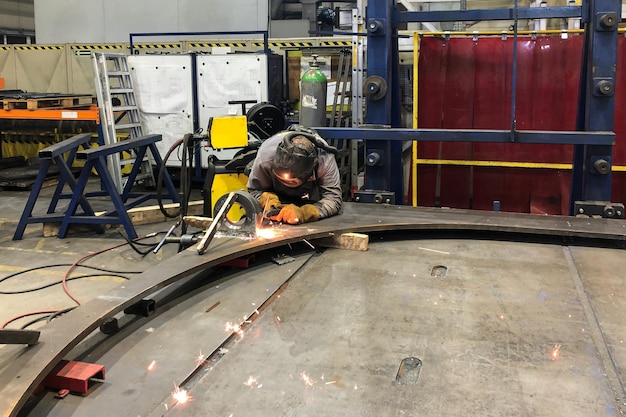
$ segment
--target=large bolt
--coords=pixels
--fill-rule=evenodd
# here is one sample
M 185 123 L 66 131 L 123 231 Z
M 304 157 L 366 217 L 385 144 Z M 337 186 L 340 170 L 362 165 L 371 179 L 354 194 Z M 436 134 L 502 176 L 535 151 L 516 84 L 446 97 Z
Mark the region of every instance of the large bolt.
M 382 32 L 383 26 L 382 22 L 380 20 L 374 19 L 369 19 L 367 23 L 367 31 L 371 34 L 376 34 L 380 32 Z
M 593 165 L 595 170 L 600 174 L 605 175 L 609 173 L 611 169 L 609 162 L 603 159 L 599 159 L 595 161 Z
M 615 211 L 614 207 L 608 205 L 604 207 L 604 217 L 609 218 L 611 218 L 615 216 Z
M 381 157 L 379 153 L 375 152 L 371 152 L 373 153 L 368 154 L 366 160 L 366 164 L 371 167 L 378 165 L 381 161 Z
M 374 82 L 371 82 L 367 84 L 367 89 L 368 95 L 374 95 L 380 92 L 380 86 L 378 83 Z
M 615 85 L 612 81 L 606 80 L 602 80 L 597 83 L 597 88 L 599 93 L 606 96 L 611 96 L 614 94 L 615 90 Z
M 606 13 L 601 16 L 600 17 L 600 25 L 607 29 L 611 29 L 617 25 L 617 17 L 615 13 Z

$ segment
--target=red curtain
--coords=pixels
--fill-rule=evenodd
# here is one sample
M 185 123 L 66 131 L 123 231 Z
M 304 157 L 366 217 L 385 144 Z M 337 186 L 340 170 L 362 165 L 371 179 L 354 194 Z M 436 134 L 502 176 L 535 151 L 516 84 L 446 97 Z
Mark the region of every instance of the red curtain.
M 438 128 L 511 129 L 513 38 L 452 38 L 424 37 L 420 43 L 419 74 L 419 128 Z M 420 164 L 418 170 L 418 205 L 492 210 L 494 201 L 499 201 L 503 211 L 559 214 L 569 214 L 570 171 L 538 168 L 507 168 Z M 570 36 L 564 39 L 560 36 L 540 37 L 517 37 L 516 129 L 524 130 L 575 130 L 583 40 L 582 36 Z M 418 159 L 501 161 L 545 163 L 572 163 L 572 145 L 539 145 L 433 142 L 419 142 Z M 626 147 L 621 139 L 626 132 L 626 120 L 621 115 L 625 100 L 618 95 L 626 86 L 626 79 L 619 71 L 626 59 L 623 52 L 625 39 L 620 37 L 619 44 L 615 128 L 617 138 L 614 150 L 614 165 L 626 165 Z M 623 173 L 613 173 L 613 202 L 623 202 L 625 195 Z

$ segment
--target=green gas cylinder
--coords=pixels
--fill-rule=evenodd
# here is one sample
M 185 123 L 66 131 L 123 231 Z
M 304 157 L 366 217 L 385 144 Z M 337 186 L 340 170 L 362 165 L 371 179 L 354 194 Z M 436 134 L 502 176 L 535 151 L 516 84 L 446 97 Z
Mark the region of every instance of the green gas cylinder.
M 310 64 L 310 68 L 304 72 L 301 78 L 300 89 L 300 106 L 299 123 L 304 126 L 309 127 L 326 127 L 326 106 L 327 84 L 327 79 L 324 73 L 320 70 L 320 66 L 316 55 L 312 55 L 313 60 Z

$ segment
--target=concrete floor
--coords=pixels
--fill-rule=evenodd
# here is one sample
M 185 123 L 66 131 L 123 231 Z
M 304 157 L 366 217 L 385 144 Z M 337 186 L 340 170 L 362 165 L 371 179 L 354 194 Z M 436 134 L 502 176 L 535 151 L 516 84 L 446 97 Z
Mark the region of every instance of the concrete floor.
M 197 281 L 193 291 L 150 318 L 138 322 L 105 346 L 90 352 L 87 359 L 106 365 L 107 379 L 85 397 L 71 396 L 59 402 L 48 393 L 28 415 L 37 416 L 127 415 L 156 416 L 462 416 L 619 416 L 626 410 L 622 381 L 626 371 L 625 329 L 626 299 L 624 250 L 618 249 L 476 239 L 469 237 L 404 239 L 388 237 L 374 238 L 367 253 L 330 249 L 319 255 L 294 253 L 295 262 L 284 265 L 262 263 L 245 272 Z M 124 242 L 113 229 L 100 236 L 88 233 L 63 239 L 41 238 L 41 226 L 30 226 L 22 242 L 10 240 L 27 193 L 2 191 L 0 195 L 0 277 L 30 267 L 55 263 L 72 263 L 89 253 Z M 35 293 L 1 296 L 0 321 L 27 311 L 62 308 L 74 305 L 58 285 Z M 140 256 L 126 246 L 89 259 L 87 264 L 122 271 L 141 271 L 176 253 L 172 244 L 159 255 Z M 72 293 L 85 301 L 125 281 L 113 275 L 71 281 Z M 61 278 L 64 268 L 41 271 L 0 283 L 0 291 L 19 290 Z M 224 323 L 242 321 L 251 316 L 256 317 L 242 335 L 229 340 Z M 185 380 L 192 400 L 184 404 L 173 403 L 171 389 Z M 189 379 L 199 355 L 204 357 L 221 348 L 206 370 Z M 418 358 L 421 362 L 419 373 L 406 369 L 397 380 L 403 358 Z M 139 235 L 169 228 L 165 223 L 138 227 Z M 147 371 L 151 361 L 157 362 L 157 372 Z
M 22 240 L 14 241 L 12 238 L 29 195 L 29 191 L 0 191 L 0 277 L 4 277 L 26 269 L 57 265 L 62 266 L 51 268 L 44 268 L 3 281 L 0 285 L 0 291 L 5 292 L 21 291 L 60 281 L 70 265 L 88 255 L 124 243 L 124 239 L 119 233 L 123 228 L 108 229 L 105 234 L 99 235 L 90 231 L 70 234 L 65 240 L 52 237 L 43 238 L 43 224 L 28 225 Z M 131 279 L 135 272 L 141 272 L 166 258 L 175 254 L 177 249 L 174 245 L 166 245 L 160 253 L 143 257 L 126 245 L 86 260 L 80 264 L 106 269 L 117 273 L 111 274 L 87 268 L 78 268 L 70 277 L 99 273 L 103 275 L 70 281 L 69 288 L 79 301 L 86 301 L 126 281 L 119 274 Z M 4 323 L 8 320 L 21 314 L 33 311 L 62 309 L 76 305 L 64 292 L 61 285 L 56 285 L 43 290 L 21 294 L 0 294 L 0 322 Z M 43 189 L 33 214 L 44 214 L 55 187 L 48 187 Z M 140 237 L 153 232 L 166 231 L 171 226 L 170 222 L 135 227 Z M 15 322 L 9 327 L 14 328 L 19 327 L 37 316 L 33 316 Z M 156 237 L 143 241 L 147 243 L 158 242 Z M 100 209 L 107 208 L 107 201 L 102 201 Z M 37 328 L 41 323 L 28 328 Z M 98 210 L 97 201 L 94 208 Z

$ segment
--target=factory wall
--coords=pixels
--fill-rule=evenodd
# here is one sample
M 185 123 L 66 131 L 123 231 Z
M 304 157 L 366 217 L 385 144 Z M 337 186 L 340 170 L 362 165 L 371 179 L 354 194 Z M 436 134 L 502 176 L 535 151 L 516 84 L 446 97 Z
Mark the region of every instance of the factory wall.
M 33 0 L 0 0 L 0 30 L 4 29 L 25 30 L 34 30 L 33 5 Z
M 96 43 L 129 42 L 129 33 L 198 32 L 249 31 L 267 30 L 269 9 L 268 0 L 230 0 L 226 2 L 214 0 L 34 0 L 34 6 L 37 43 L 42 44 L 69 43 Z

